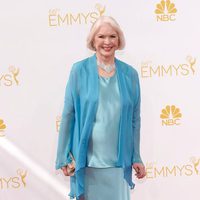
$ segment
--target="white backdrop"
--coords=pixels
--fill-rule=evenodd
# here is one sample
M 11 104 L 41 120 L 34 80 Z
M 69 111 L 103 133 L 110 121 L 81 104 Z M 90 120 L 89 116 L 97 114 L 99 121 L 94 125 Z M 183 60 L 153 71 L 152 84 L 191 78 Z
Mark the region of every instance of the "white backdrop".
M 139 73 L 140 77 L 142 97 L 142 103 L 141 154 L 147 169 L 147 178 L 141 181 L 135 180 L 136 184 L 135 190 L 131 192 L 131 199 L 140 200 L 199 199 L 200 195 L 198 187 L 200 183 L 200 154 L 199 139 L 200 100 L 199 87 L 200 83 L 199 58 L 200 47 L 199 43 L 200 27 L 199 23 L 200 15 L 199 9 L 200 3 L 194 0 L 186 1 L 177 0 L 173 1 L 150 0 L 130 1 L 126 0 L 120 1 L 109 0 L 99 1 L 86 0 L 82 1 L 53 0 L 45 1 L 28 1 L 22 0 L 14 1 L 1 1 L 0 16 L 0 115 L 0 200 L 7 200 L 15 199 L 20 200 L 65 200 L 69 190 L 69 179 L 54 169 L 59 125 L 63 104 L 65 87 L 71 67 L 73 63 L 93 54 L 86 47 L 86 38 L 92 23 L 101 15 L 107 15 L 112 16 L 118 21 L 125 33 L 127 45 L 123 51 L 117 52 L 116 57 L 134 66 Z

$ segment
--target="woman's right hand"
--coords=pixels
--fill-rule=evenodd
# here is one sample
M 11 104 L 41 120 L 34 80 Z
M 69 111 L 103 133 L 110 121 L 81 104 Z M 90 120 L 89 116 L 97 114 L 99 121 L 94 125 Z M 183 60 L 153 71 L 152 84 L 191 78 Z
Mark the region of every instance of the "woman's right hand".
M 65 176 L 74 176 L 75 172 L 75 161 L 72 161 L 72 162 L 68 164 L 65 166 L 64 166 L 61 168 Z
M 64 175 L 67 176 L 69 176 L 68 170 L 67 166 L 65 166 L 60 169 L 62 170 Z

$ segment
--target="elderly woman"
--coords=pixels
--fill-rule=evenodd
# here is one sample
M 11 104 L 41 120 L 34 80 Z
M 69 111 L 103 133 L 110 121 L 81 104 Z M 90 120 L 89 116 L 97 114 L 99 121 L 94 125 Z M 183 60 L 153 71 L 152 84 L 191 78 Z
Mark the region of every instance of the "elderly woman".
M 72 198 L 88 200 L 106 200 L 110 199 L 119 200 L 129 200 L 130 196 L 129 187 L 134 189 L 134 184 L 132 181 L 132 167 L 136 172 L 136 177 L 140 179 L 145 176 L 145 168 L 140 157 L 140 152 L 139 148 L 140 140 L 140 89 L 138 75 L 135 69 L 129 65 L 115 58 L 115 51 L 124 48 L 125 44 L 124 35 L 117 22 L 111 17 L 102 16 L 93 24 L 87 40 L 87 44 L 88 48 L 96 52 L 93 56 L 85 59 L 76 63 L 72 67 L 65 94 L 65 101 L 59 136 L 56 165 L 56 169 L 61 169 L 66 176 L 70 176 L 70 184 L 71 190 L 69 196 Z

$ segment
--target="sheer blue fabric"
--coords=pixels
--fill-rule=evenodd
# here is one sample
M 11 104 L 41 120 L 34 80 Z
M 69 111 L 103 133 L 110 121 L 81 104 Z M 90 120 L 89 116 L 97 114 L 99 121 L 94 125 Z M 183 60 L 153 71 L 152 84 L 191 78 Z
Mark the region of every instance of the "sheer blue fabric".
M 93 124 L 95 120 L 98 105 L 99 87 L 96 53 L 95 55 L 78 62 L 73 65 L 66 88 L 64 106 L 60 128 L 58 142 L 56 164 L 56 169 L 59 169 L 71 162 L 70 153 L 73 155 L 76 162 L 76 169 L 75 176 L 71 177 L 71 187 L 70 196 L 73 197 L 75 196 L 79 198 L 84 194 L 84 171 L 87 166 L 87 155 L 90 137 L 92 132 Z M 140 155 L 140 86 L 137 71 L 129 65 L 115 58 L 116 73 L 118 82 L 120 97 L 120 107 L 119 138 L 118 143 L 116 168 L 123 168 L 124 172 L 124 177 L 132 189 L 135 185 L 132 181 L 132 164 L 138 162 L 142 163 Z

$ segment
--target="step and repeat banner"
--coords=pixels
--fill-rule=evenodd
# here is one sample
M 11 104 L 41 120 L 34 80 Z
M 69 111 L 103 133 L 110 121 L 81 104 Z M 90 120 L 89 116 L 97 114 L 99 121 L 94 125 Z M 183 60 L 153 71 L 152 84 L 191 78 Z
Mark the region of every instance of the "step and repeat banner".
M 200 183 L 200 128 L 199 124 L 200 114 L 200 69 L 200 47 L 199 43 L 200 27 L 199 23 L 200 15 L 199 9 L 200 5 L 198 1 L 165 0 L 109 1 L 98 1 L 88 0 L 82 1 L 72 0 L 27 1 L 23 0 L 15 1 L 1 1 L 0 12 L 0 23 L 1 27 L 0 36 L 0 200 L 7 200 L 15 199 L 20 200 L 63 200 L 68 198 L 69 186 L 69 178 L 63 176 L 61 172 L 55 170 L 55 162 L 58 134 L 63 106 L 65 88 L 72 64 L 94 54 L 86 48 L 86 39 L 91 26 L 99 16 L 106 15 L 114 17 L 120 24 L 126 38 L 126 49 L 117 52 L 116 57 L 130 64 L 138 71 L 140 78 L 142 99 L 141 110 L 142 123 L 141 132 L 141 153 L 147 172 L 146 178 L 142 180 L 134 180 L 136 184 L 135 190 L 131 191 L 131 200 L 153 200 L 200 199 L 199 187 Z

